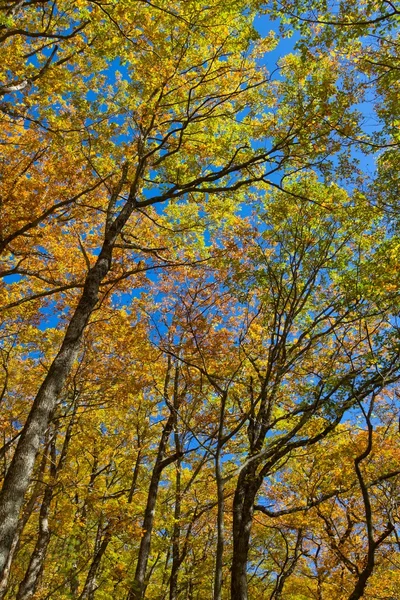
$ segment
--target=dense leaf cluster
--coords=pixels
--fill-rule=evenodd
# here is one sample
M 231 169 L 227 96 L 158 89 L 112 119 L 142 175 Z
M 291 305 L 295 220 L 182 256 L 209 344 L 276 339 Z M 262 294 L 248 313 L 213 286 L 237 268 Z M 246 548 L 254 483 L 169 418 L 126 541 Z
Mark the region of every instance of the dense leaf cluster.
M 259 1 L 185 0 L 5 0 L 0 6 L 0 159 L 1 163 L 0 236 L 0 476 L 0 599 L 159 600 L 344 600 L 397 598 L 400 581 L 398 553 L 400 531 L 398 389 L 400 376 L 399 283 L 399 24 L 400 8 L 393 1 Z

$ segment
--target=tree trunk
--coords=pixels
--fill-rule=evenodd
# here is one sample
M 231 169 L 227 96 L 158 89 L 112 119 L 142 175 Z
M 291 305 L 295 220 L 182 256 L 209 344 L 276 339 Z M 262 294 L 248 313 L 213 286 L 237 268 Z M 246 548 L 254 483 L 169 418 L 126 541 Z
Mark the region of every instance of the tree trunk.
M 38 392 L 5 479 L 0 497 L 0 571 L 2 571 L 7 560 L 17 526 L 19 514 L 27 488 L 29 484 L 41 438 L 47 428 L 50 416 L 54 409 L 60 392 L 67 376 L 71 369 L 79 348 L 81 337 L 90 315 L 97 302 L 100 282 L 108 271 L 108 264 L 103 256 L 89 274 L 82 297 L 68 328 L 62 346 Z
M 171 412 L 164 426 L 159 444 L 156 460 L 151 479 L 148 494 L 143 523 L 143 534 L 140 545 L 136 571 L 133 585 L 128 596 L 128 600 L 141 600 L 144 598 L 145 586 L 145 578 L 151 543 L 151 538 L 154 521 L 156 503 L 157 499 L 159 484 L 162 472 L 166 467 L 180 457 L 180 453 L 177 452 L 166 458 L 167 446 L 170 436 L 176 421 L 176 411 L 178 407 L 177 394 L 174 394 L 174 407 L 172 407 L 168 399 L 168 388 L 172 363 L 169 357 L 167 371 L 164 388 L 164 395 L 167 402 L 171 409 Z
M 50 417 L 55 408 L 60 392 L 77 356 L 82 336 L 91 314 L 98 301 L 100 285 L 111 268 L 113 248 L 118 236 L 134 209 L 134 202 L 131 195 L 117 217 L 107 226 L 102 249 L 95 264 L 89 271 L 86 278 L 82 295 L 68 326 L 61 347 L 48 372 L 38 392 L 23 430 L 6 476 L 0 496 L 0 573 L 2 573 L 7 561 L 17 528 L 19 515 L 30 480 L 41 439 L 47 429 Z M 126 178 L 126 169 L 124 169 L 120 184 Z
M 128 497 L 128 503 L 131 504 L 136 490 L 137 485 L 137 481 L 142 458 L 141 453 L 141 449 L 139 448 L 136 460 L 130 489 Z
M 301 528 L 297 531 L 297 538 L 293 556 L 290 560 L 289 557 L 289 545 L 287 545 L 288 550 L 286 556 L 283 567 L 278 575 L 275 587 L 273 591 L 270 596 L 270 600 L 283 600 L 283 590 L 286 582 L 291 575 L 292 575 L 302 553 L 302 548 L 303 532 Z
M 112 527 L 108 526 L 105 533 L 104 537 L 100 545 L 94 555 L 85 583 L 83 590 L 80 596 L 79 595 L 79 600 L 92 600 L 94 596 L 94 590 L 95 579 L 103 554 L 104 554 L 111 539 L 111 528 Z
M 213 600 L 221 600 L 222 588 L 222 571 L 223 563 L 224 541 L 224 487 L 220 464 L 219 461 L 219 457 L 217 457 L 216 471 L 217 487 L 217 499 L 218 503 L 217 508 L 217 539 L 216 556 L 214 580 L 214 589 Z
M 143 534 L 140 545 L 137 565 L 133 587 L 129 595 L 129 600 L 142 600 L 144 592 L 145 575 L 150 551 L 152 530 L 153 528 L 158 489 L 162 471 L 167 465 L 176 460 L 176 456 L 172 456 L 170 460 L 164 459 L 166 446 L 172 426 L 168 428 L 169 419 L 164 429 L 158 452 L 156 463 L 154 467 L 149 488 L 143 523 Z
M 51 534 L 48 521 L 55 480 L 57 472 L 56 462 L 56 435 L 54 432 L 50 447 L 50 479 L 45 490 L 39 516 L 39 529 L 38 538 L 23 580 L 20 585 L 17 595 L 16 600 L 28 600 L 32 597 L 36 590 L 42 570 Z
M 242 470 L 239 476 L 234 498 L 233 509 L 233 551 L 232 564 L 231 587 L 231 600 L 248 600 L 247 571 L 247 566 L 250 538 L 254 507 L 254 502 L 260 483 L 256 477 L 256 466 L 250 465 Z
M 215 469 L 217 488 L 217 538 L 216 557 L 214 579 L 214 585 L 213 600 L 221 600 L 222 594 L 222 571 L 223 563 L 224 541 L 224 484 L 221 463 L 221 453 L 223 445 L 223 436 L 225 416 L 225 409 L 227 398 L 227 391 L 223 391 L 221 398 L 217 446 L 215 460 Z
M 177 600 L 178 590 L 178 573 L 181 562 L 180 547 L 180 538 L 181 528 L 180 524 L 181 512 L 181 460 L 178 459 L 176 470 L 175 508 L 174 511 L 174 523 L 172 539 L 172 562 L 170 582 L 169 600 Z M 178 454 L 181 450 L 179 440 L 177 435 L 175 435 L 175 448 Z
M 0 600 L 4 598 L 8 589 L 8 581 L 11 569 L 12 561 L 14 556 L 18 550 L 20 541 L 20 537 L 34 509 L 42 484 L 41 483 L 46 466 L 47 460 L 47 449 L 46 447 L 37 475 L 37 482 L 30 498 L 25 508 L 24 507 L 22 518 L 19 520 L 17 530 L 16 530 L 9 554 L 4 568 L 0 582 Z

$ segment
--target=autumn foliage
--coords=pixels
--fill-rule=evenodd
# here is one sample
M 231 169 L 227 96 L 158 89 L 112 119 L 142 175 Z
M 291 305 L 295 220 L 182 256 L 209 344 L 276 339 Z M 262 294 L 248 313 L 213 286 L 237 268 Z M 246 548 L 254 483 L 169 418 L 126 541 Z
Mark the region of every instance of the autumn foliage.
M 394 2 L 293 0 L 263 4 L 257 1 L 141 0 L 11 0 L 0 3 L 0 162 L 1 166 L 0 273 L 0 599 L 9 600 L 267 600 L 397 600 L 400 587 L 400 468 L 398 388 L 400 379 L 399 94 L 399 7 Z

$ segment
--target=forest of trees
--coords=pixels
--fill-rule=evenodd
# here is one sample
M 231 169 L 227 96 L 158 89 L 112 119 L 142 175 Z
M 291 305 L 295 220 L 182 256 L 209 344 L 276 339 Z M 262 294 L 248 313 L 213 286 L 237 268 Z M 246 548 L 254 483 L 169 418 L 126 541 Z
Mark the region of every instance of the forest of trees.
M 0 313 L 0 600 L 397 600 L 400 596 L 400 204 L 400 4 L 390 0 L 273 0 L 268 4 L 255 0 L 0 0 Z

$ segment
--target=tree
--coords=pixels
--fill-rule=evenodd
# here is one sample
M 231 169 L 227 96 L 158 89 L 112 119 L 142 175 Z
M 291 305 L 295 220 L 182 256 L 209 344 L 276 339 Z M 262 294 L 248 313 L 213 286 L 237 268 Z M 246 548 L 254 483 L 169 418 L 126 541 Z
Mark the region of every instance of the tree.
M 9 2 L 0 7 L 2 162 L 0 308 L 2 312 L 0 405 L 3 446 L 0 451 L 3 484 L 0 494 L 0 594 L 5 598 L 171 598 L 229 598 L 243 600 L 249 597 L 296 598 L 296 587 L 307 598 L 327 598 L 338 593 L 337 574 L 349 600 L 371 593 L 379 568 L 395 573 L 392 545 L 398 541 L 397 495 L 389 499 L 399 469 L 394 449 L 397 382 L 399 378 L 397 184 L 396 7 L 390 3 L 342 4 L 334 15 L 334 7 L 287 2 L 267 8 L 255 3 L 121 1 L 39 2 Z M 273 32 L 260 37 L 252 22 L 263 12 L 280 20 L 282 36 L 289 26 L 299 28 L 297 47 L 273 65 L 269 55 L 281 40 Z M 350 481 L 345 487 L 340 472 L 332 485 L 318 483 L 327 463 L 325 449 L 335 451 Z M 371 134 L 365 129 L 360 104 L 373 95 L 378 123 Z M 380 149 L 373 178 L 363 171 L 361 154 Z M 356 423 L 361 429 L 356 442 L 344 433 Z M 391 469 L 383 468 L 383 457 L 390 457 Z M 290 490 L 284 503 L 282 489 Z

